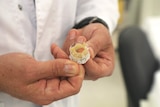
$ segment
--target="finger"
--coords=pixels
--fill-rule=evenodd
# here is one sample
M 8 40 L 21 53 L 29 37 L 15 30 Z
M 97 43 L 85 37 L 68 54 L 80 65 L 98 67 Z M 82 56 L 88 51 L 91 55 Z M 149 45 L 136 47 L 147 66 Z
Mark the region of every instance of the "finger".
M 84 67 L 86 71 L 85 79 L 90 80 L 95 80 L 99 78 L 102 74 L 102 70 L 100 69 L 103 69 L 99 67 L 99 66 L 96 62 L 91 59 L 90 58 L 86 64 L 84 64 Z
M 46 105 L 51 103 L 57 99 L 55 99 L 53 98 L 57 95 L 55 94 L 54 95 L 53 94 L 53 90 L 54 92 L 55 93 L 59 89 L 59 85 L 60 81 L 58 77 L 57 78 L 51 79 L 45 80 L 47 79 L 42 79 L 31 84 L 29 84 L 27 88 L 28 88 L 28 90 L 32 93 L 29 93 L 29 97 L 28 100 L 25 96 L 25 99 L 40 105 Z M 53 95 L 52 97 L 51 95 Z
M 72 61 L 65 59 L 55 59 L 55 60 L 43 62 L 40 62 L 38 63 L 36 71 L 34 75 L 34 79 L 36 76 L 36 79 L 44 79 L 53 78 L 61 76 L 74 76 L 78 74 L 79 73 L 78 71 L 79 67 L 78 69 L 78 64 Z
M 57 77 L 58 78 L 48 79 L 49 80 L 42 79 L 39 81 L 34 82 L 36 83 L 30 84 L 29 89 L 31 89 L 34 94 L 30 94 L 32 99 L 31 101 L 36 102 L 36 103 L 41 105 L 48 104 L 54 101 L 65 98 L 66 97 L 73 95 L 79 92 L 80 88 L 81 88 L 84 77 L 84 69 L 82 65 L 79 65 L 78 70 L 79 70 L 79 74 L 73 77 L 71 77 L 61 80 Z
M 84 36 L 80 35 L 82 33 L 80 31 L 82 30 L 73 29 L 71 30 L 70 31 L 67 36 L 67 37 L 63 46 L 63 50 L 67 53 L 67 55 L 71 54 L 69 52 L 69 48 L 73 45 L 78 42 L 78 43 L 82 43 L 86 41 L 86 38 Z
M 55 89 L 53 91 L 53 87 L 56 87 L 54 86 L 53 85 L 54 80 L 51 80 L 49 84 L 48 82 L 47 88 L 49 89 L 47 93 L 50 93 L 47 95 L 51 98 L 49 99 L 57 100 L 73 95 L 79 92 L 82 85 L 82 84 L 84 77 L 84 70 L 82 66 L 80 67 L 79 68 L 80 72 L 79 75 L 72 77 L 71 77 L 67 79 L 61 80 L 58 85 L 56 92 Z
M 56 58 L 61 58 L 68 59 L 68 55 L 60 48 L 55 44 L 52 44 L 51 49 L 51 51 L 52 55 Z
M 73 30 L 70 30 L 67 36 L 63 46 L 63 50 L 69 55 L 69 47 L 73 44 L 75 43 L 76 38 L 77 34 L 77 30 L 75 29 L 71 29 Z
M 91 56 L 92 58 L 96 56 L 96 55 L 99 51 L 104 49 L 108 47 L 109 44 L 110 46 L 111 40 L 107 38 L 109 38 L 109 35 L 105 34 L 103 33 L 105 32 L 97 31 L 99 30 L 95 31 L 92 35 L 92 39 L 91 37 L 87 42 L 88 47 L 89 46 L 90 53 L 92 53 Z
M 86 77 L 92 77 L 89 79 L 95 80 L 93 79 L 98 79 L 98 78 L 111 75 L 113 71 L 115 63 L 114 56 L 114 51 L 111 51 L 107 53 L 103 51 L 100 51 L 94 59 L 90 59 L 84 66 L 86 70 Z

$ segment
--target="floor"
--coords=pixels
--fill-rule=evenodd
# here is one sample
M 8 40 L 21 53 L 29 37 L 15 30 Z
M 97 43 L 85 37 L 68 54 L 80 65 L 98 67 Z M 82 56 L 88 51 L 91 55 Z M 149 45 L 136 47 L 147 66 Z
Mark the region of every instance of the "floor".
M 121 74 L 121 70 L 119 62 L 118 53 L 116 52 L 116 65 L 113 73 L 112 76 L 108 77 L 102 78 L 96 81 L 85 81 L 80 92 L 80 106 L 78 107 L 127 107 L 127 95 L 125 86 L 122 73 Z M 117 46 L 117 40 L 118 38 L 117 33 L 114 33 L 113 40 L 115 49 L 116 51 Z

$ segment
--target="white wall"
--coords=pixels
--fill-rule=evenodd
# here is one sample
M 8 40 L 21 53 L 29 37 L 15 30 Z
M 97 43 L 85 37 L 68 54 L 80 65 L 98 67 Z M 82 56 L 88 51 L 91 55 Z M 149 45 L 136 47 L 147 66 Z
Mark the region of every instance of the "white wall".
M 160 0 L 131 0 L 128 11 L 126 12 L 125 19 L 125 23 L 123 24 L 128 25 L 141 25 L 146 18 L 152 16 L 160 16 Z

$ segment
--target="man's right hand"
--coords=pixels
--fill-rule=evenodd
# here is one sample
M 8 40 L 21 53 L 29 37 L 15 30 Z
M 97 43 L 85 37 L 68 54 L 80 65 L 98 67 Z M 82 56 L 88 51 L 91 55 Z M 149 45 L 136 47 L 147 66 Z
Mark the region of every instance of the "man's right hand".
M 32 57 L 26 54 L 20 53 L 8 53 L 10 54 L 1 55 L 0 58 L 0 91 L 3 92 L 7 93 L 13 96 L 23 100 L 27 100 L 33 102 L 37 104 L 43 105 L 48 104 L 52 102 L 78 93 L 81 87 L 84 76 L 84 70 L 82 66 L 75 63 L 67 59 L 57 59 L 43 62 L 37 61 Z

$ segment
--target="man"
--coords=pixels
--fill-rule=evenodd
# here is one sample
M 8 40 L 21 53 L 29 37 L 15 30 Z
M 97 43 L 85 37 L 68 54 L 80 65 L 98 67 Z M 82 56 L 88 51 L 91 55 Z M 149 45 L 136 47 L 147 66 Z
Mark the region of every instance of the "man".
M 117 0 L 73 0 L 69 1 L 51 0 L 35 0 L 37 1 L 29 0 L 1 0 L 0 3 L 0 41 L 0 105 L 4 107 L 41 107 L 41 105 L 46 105 L 54 107 L 75 107 L 77 101 L 76 96 L 71 96 L 79 92 L 84 77 L 87 79 L 94 80 L 111 74 L 114 66 L 114 52 L 110 34 L 115 28 L 118 16 Z M 83 65 L 80 65 L 68 59 L 69 54 L 68 50 L 71 44 L 76 42 L 86 42 L 90 48 L 91 57 L 87 63 Z

